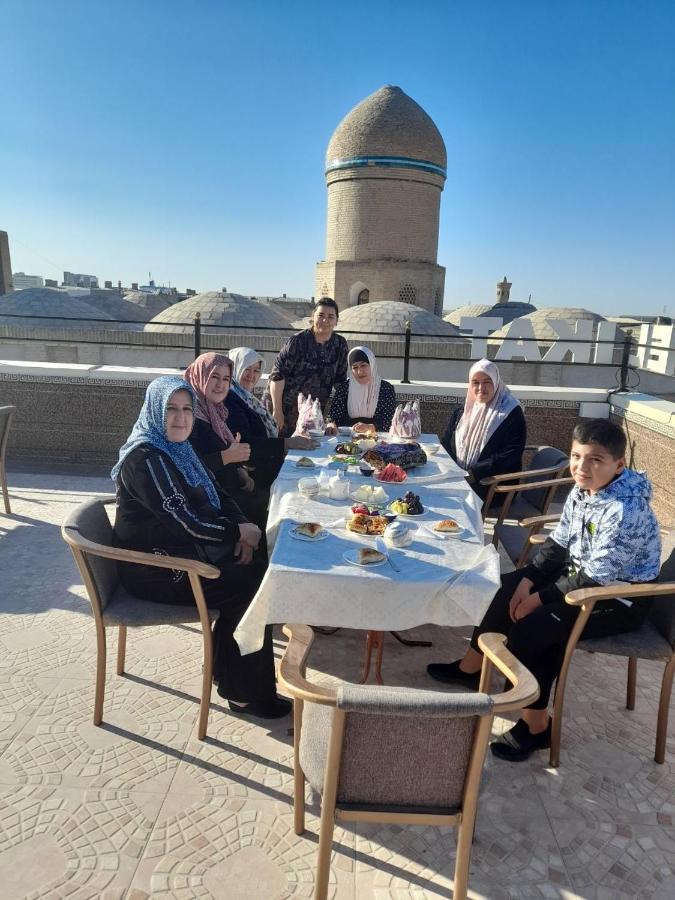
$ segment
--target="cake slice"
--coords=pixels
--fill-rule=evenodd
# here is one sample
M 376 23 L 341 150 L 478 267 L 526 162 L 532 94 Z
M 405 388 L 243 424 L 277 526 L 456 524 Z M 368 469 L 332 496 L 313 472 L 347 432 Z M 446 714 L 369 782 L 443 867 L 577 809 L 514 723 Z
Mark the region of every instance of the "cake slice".
M 307 457 L 302 457 L 297 460 L 295 465 L 299 467 L 303 467 L 312 468 L 316 466 L 313 460 Z
M 360 548 L 356 557 L 360 565 L 367 565 L 377 563 L 385 560 L 386 556 L 379 551 L 372 548 Z
M 303 523 L 298 525 L 295 529 L 296 534 L 302 535 L 312 539 L 317 537 L 322 532 L 322 528 L 321 524 L 313 522 Z

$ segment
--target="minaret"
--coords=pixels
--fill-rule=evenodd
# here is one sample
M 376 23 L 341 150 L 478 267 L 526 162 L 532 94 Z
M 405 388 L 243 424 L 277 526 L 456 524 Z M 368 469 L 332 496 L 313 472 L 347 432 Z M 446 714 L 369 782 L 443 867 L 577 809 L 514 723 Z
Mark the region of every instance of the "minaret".
M 0 295 L 8 294 L 13 291 L 11 262 L 9 249 L 8 234 L 4 231 L 0 231 Z
M 510 298 L 510 290 L 512 286 L 512 283 L 507 281 L 507 277 L 505 275 L 502 282 L 497 283 L 496 290 L 496 304 L 505 304 L 509 302 Z
M 446 177 L 447 154 L 442 136 L 428 114 L 398 87 L 389 85 L 380 89 L 356 106 L 339 124 L 328 145 L 325 172 L 328 192 L 326 258 L 316 265 L 316 294 L 333 296 L 341 310 L 365 302 L 388 300 L 408 302 L 438 314 L 442 311 L 445 269 L 437 264 L 440 200 Z

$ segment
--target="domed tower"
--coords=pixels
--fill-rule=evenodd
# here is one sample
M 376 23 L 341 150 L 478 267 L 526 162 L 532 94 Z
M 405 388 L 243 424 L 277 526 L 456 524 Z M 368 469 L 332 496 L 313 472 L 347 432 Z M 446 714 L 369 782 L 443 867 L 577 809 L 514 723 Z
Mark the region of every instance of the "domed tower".
M 316 296 L 333 296 L 341 310 L 367 302 L 384 300 L 406 302 L 438 314 L 442 313 L 445 269 L 437 264 L 440 200 L 446 177 L 446 150 L 441 134 L 427 113 L 398 87 L 388 85 L 373 93 L 353 109 L 338 126 L 329 143 L 326 156 L 326 176 L 328 196 L 326 258 L 316 265 Z

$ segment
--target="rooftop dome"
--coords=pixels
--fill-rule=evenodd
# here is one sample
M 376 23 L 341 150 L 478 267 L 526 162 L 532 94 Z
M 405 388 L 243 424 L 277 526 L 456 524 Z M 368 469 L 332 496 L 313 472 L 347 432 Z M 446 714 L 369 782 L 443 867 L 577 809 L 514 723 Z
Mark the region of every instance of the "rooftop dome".
M 110 316 L 119 322 L 116 326 L 121 330 L 142 330 L 143 324 L 153 316 L 141 307 L 122 299 L 116 290 L 98 290 L 93 291 L 85 300 L 88 305 Z
M 124 293 L 124 300 L 139 307 L 147 312 L 146 321 L 151 319 L 172 305 L 171 301 L 167 296 L 163 295 L 138 291 L 128 291 Z
M 202 326 L 217 326 L 224 329 L 236 326 L 251 329 L 261 328 L 268 329 L 289 329 L 289 321 L 284 315 L 271 306 L 238 294 L 218 292 L 206 292 L 194 296 L 171 306 L 154 317 L 145 327 L 144 331 L 164 331 L 190 333 L 193 329 L 193 323 L 196 313 L 200 313 Z M 214 333 L 211 327 L 207 333 Z
M 345 116 L 334 132 L 328 146 L 326 156 L 326 165 L 328 169 L 336 164 L 365 157 L 390 157 L 425 161 L 441 168 L 444 176 L 447 159 L 445 144 L 436 125 L 426 112 L 397 86 L 386 85 L 367 97 Z
M 410 321 L 413 335 L 433 335 L 437 341 L 446 341 L 459 334 L 459 330 L 432 313 L 413 305 L 395 301 L 375 301 L 370 303 L 351 307 L 341 312 L 337 328 L 343 334 L 353 336 L 363 332 L 364 338 L 388 340 L 394 336 L 405 334 L 405 321 Z
M 28 288 L 0 297 L 0 324 L 21 327 L 33 327 L 116 329 L 112 321 L 114 317 L 63 291 L 51 288 Z M 14 316 L 32 317 L 23 320 Z
M 540 341 L 555 341 L 560 338 L 547 322 L 547 320 L 562 320 L 572 325 L 578 320 L 589 319 L 595 322 L 605 321 L 604 317 L 598 314 L 582 308 L 549 307 L 551 308 L 541 308 L 522 317 L 532 323 L 535 338 Z M 503 327 L 492 333 L 490 340 L 497 338 L 504 338 L 508 330 L 508 322 Z
M 453 310 L 444 316 L 443 320 L 459 328 L 462 317 L 478 317 L 488 313 L 494 308 L 489 304 L 467 304 Z
M 517 318 L 526 317 L 536 312 L 537 308 L 528 302 L 508 301 L 504 303 L 498 303 L 488 308 L 488 310 L 480 314 L 480 316 L 501 318 L 504 326 L 509 324 L 513 320 Z

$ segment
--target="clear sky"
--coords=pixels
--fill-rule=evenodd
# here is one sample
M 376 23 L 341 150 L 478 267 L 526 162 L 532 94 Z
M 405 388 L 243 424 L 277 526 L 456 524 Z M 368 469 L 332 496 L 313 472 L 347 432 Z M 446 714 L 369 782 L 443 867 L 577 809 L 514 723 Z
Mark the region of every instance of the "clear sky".
M 253 295 L 313 295 L 315 262 L 324 257 L 326 193 L 323 171 L 326 145 L 336 125 L 351 108 L 383 84 L 395 83 L 422 105 L 438 125 L 448 148 L 448 177 L 442 199 L 438 262 L 447 268 L 445 307 L 493 300 L 496 283 L 505 273 L 513 283 L 512 299 L 528 299 L 540 306 L 583 306 L 605 314 L 675 311 L 675 4 L 671 1 L 435 0 L 325 3 L 302 0 L 139 0 L 105 3 L 77 0 L 0 0 L 0 228 L 9 231 L 13 270 L 61 278 L 64 269 L 96 274 L 102 279 L 145 282 L 150 271 L 157 282 L 204 290 L 222 288 Z

